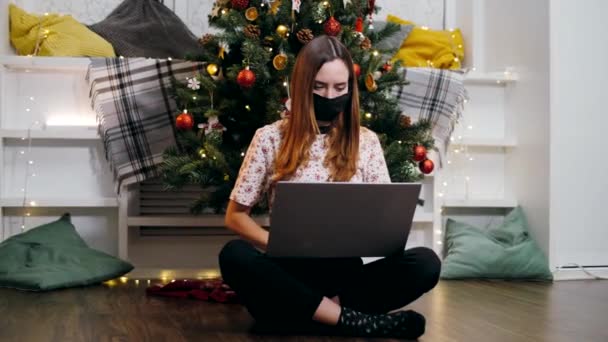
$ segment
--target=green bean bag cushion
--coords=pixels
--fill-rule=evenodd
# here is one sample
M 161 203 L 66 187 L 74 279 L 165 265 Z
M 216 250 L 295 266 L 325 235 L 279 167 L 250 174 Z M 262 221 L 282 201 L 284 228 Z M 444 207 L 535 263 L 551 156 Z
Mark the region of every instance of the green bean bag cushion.
M 519 279 L 552 280 L 552 274 L 548 266 L 547 258 L 528 232 L 528 224 L 522 209 L 518 206 L 508 214 L 501 225 L 487 230 L 482 230 L 468 224 L 448 219 L 446 230 L 446 243 L 447 253 L 442 265 L 441 279 L 449 279 L 483 278 L 502 279 Z
M 71 222 L 70 214 L 65 214 L 60 218 L 53 222 L 31 229 L 24 233 L 16 235 L 0 243 L 0 286 L 25 290 L 42 291 L 94 284 L 118 277 L 132 270 L 133 266 L 129 263 L 102 252 L 89 248 L 83 239 L 79 236 Z

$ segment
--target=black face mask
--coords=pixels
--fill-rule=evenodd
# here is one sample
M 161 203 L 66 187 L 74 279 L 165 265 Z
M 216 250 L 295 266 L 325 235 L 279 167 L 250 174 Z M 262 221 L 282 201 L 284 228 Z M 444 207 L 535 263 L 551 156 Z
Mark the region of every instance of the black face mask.
M 347 102 L 350 100 L 350 92 L 341 96 L 330 99 L 317 94 L 313 94 L 315 116 L 318 121 L 333 121 L 340 113 L 345 111 Z

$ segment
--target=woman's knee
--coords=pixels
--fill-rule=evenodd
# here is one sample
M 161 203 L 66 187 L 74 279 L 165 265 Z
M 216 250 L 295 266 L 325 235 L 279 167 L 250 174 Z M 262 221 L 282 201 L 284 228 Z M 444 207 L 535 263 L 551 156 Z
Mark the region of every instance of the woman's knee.
M 235 239 L 226 243 L 221 250 L 218 257 L 219 261 L 220 268 L 224 274 L 227 269 L 237 268 L 241 265 L 245 265 L 251 257 L 255 256 L 257 252 L 253 246 L 248 242 L 244 240 L 240 239 Z
M 418 266 L 417 278 L 421 281 L 427 291 L 435 287 L 438 282 L 441 270 L 441 261 L 436 253 L 432 249 L 425 247 L 418 247 L 406 251 L 411 254 L 411 256 L 415 258 Z

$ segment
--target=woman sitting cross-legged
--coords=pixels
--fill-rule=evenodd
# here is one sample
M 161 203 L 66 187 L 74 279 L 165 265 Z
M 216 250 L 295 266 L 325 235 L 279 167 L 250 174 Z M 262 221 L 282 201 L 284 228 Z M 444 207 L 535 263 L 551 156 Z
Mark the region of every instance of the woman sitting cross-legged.
M 262 324 L 281 326 L 324 326 L 324 331 L 341 335 L 391 337 L 415 339 L 425 332 L 425 318 L 414 310 L 395 311 L 414 301 L 437 284 L 440 271 L 440 261 L 434 252 L 427 248 L 414 248 L 364 265 L 361 258 L 269 258 L 264 252 L 270 235 L 249 216 L 251 207 L 267 192 L 272 206 L 274 184 L 279 181 L 318 182 L 348 182 L 391 183 L 382 149 L 377 134 L 360 126 L 357 83 L 350 53 L 335 37 L 320 36 L 307 44 L 298 55 L 291 80 L 292 105 L 290 115 L 284 119 L 258 129 L 249 147 L 234 188 L 231 194 L 225 220 L 227 227 L 240 235 L 242 239 L 230 241 L 220 250 L 219 261 L 222 275 L 226 283 L 232 287 L 255 319 Z

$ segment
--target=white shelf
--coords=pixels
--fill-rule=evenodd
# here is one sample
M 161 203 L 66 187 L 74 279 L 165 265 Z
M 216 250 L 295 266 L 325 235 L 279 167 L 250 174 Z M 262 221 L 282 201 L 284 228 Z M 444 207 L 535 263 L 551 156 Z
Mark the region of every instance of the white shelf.
M 517 141 L 513 138 L 506 138 L 502 139 L 488 138 L 468 138 L 466 137 L 462 139 L 455 139 L 450 143 L 453 145 L 462 145 L 474 147 L 513 147 L 517 146 Z
M 495 85 L 499 86 L 504 85 L 518 81 L 518 76 L 516 73 L 502 72 L 487 72 L 485 73 L 472 71 L 465 75 L 465 83 L 470 84 L 478 84 Z
M 31 208 L 38 207 L 48 208 L 55 207 L 118 207 L 118 203 L 117 198 L 108 197 L 108 198 L 101 197 L 99 198 L 28 198 L 26 206 Z M 5 198 L 0 201 L 0 207 L 12 207 L 23 208 L 23 198 Z M 32 206 L 28 204 L 31 201 L 35 201 L 36 205 Z
M 416 212 L 414 216 L 414 218 L 413 222 L 416 223 L 432 223 L 433 221 L 433 214 L 431 213 L 424 213 Z
M 61 128 L 33 129 L 32 128 L 30 136 L 34 139 L 70 140 L 95 140 L 100 139 L 97 128 L 67 127 L 63 127 Z M 0 138 L 11 139 L 23 139 L 27 137 L 27 129 L 0 129 Z
M 131 216 L 127 218 L 127 226 L 144 226 L 167 227 L 224 227 L 224 215 L 211 215 L 189 216 L 185 216 Z M 267 216 L 258 216 L 253 219 L 259 224 L 265 226 L 269 226 L 269 221 Z
M 224 215 L 201 215 L 199 216 L 131 216 L 127 218 L 127 226 L 143 226 L 166 227 L 224 227 Z M 416 213 L 414 219 L 414 223 L 433 223 L 433 213 Z M 269 220 L 268 216 L 258 216 L 253 218 L 257 223 L 263 226 L 269 226 Z
M 44 70 L 48 71 L 57 70 L 86 71 L 90 63 L 90 59 L 85 57 L 38 57 L 16 56 L 0 56 L 0 65 L 1 65 L 9 69 L 21 69 L 25 71 L 30 70 Z
M 512 199 L 471 199 L 467 200 L 457 199 L 443 199 L 443 207 L 468 208 L 512 208 L 517 207 L 518 204 L 516 200 Z

